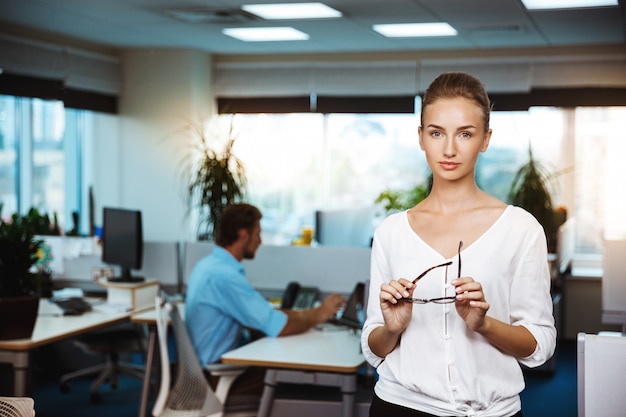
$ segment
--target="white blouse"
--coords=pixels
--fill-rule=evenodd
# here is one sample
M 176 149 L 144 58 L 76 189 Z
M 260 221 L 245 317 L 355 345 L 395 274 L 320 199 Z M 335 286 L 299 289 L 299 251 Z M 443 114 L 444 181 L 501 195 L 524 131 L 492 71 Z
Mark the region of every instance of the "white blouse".
M 372 353 L 367 342 L 371 331 L 384 323 L 380 307 L 379 295 L 381 284 L 403 277 L 412 279 L 430 267 L 449 261 L 454 263 L 448 267 L 436 268 L 419 281 L 412 297 L 431 298 L 455 295 L 449 282 L 457 277 L 458 265 L 457 256 L 447 259 L 430 247 L 410 228 L 406 211 L 391 215 L 381 223 L 374 235 L 371 263 L 371 278 L 366 321 L 363 328 L 361 343 L 365 357 L 377 370 L 379 377 L 375 387 L 376 394 L 385 401 L 437 415 L 462 416 L 506 416 L 514 414 L 521 409 L 519 394 L 524 388 L 523 374 L 518 362 L 531 367 L 539 366 L 553 355 L 556 343 L 545 235 L 541 226 L 532 215 L 518 207 L 508 206 L 496 222 L 474 243 L 463 247 L 461 254 L 462 276 L 472 277 L 481 283 L 486 300 L 491 305 L 487 315 L 509 324 L 523 326 L 529 330 L 537 341 L 536 351 L 527 358 L 515 358 L 500 351 L 480 335 L 470 330 L 458 315 L 453 304 L 414 304 L 412 321 L 402 335 L 398 346 L 383 359 Z

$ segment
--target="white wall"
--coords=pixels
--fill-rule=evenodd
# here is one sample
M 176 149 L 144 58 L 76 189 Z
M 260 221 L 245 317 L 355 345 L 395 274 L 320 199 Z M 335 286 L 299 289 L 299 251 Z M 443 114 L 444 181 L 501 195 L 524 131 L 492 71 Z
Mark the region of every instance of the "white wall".
M 213 110 L 211 88 L 211 56 L 205 53 L 181 50 L 128 50 L 123 53 L 124 87 L 120 98 L 119 137 L 115 132 L 99 146 L 97 151 L 111 161 L 97 166 L 96 180 L 101 186 L 95 190 L 98 213 L 105 204 L 143 210 L 144 238 L 148 240 L 186 240 L 193 237 L 185 215 L 184 197 L 180 173 L 181 160 L 187 147 L 184 137 L 172 135 L 190 120 L 197 120 L 210 114 Z

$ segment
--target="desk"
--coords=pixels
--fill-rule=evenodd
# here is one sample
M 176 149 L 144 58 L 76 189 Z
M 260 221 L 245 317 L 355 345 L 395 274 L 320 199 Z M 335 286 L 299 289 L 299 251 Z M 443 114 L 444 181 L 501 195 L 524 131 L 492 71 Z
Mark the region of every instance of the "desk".
M 360 350 L 360 335 L 355 331 L 346 329 L 328 330 L 324 331 L 313 329 L 302 334 L 272 338 L 267 336 L 222 355 L 223 363 L 268 367 L 265 379 L 265 385 L 257 417 L 266 417 L 270 415 L 276 385 L 281 382 L 306 383 L 341 387 L 342 394 L 342 417 L 353 417 L 356 386 L 356 372 L 364 365 L 365 360 Z
M 353 416 L 354 398 L 356 387 L 356 373 L 366 362 L 360 350 L 360 336 L 352 330 L 340 328 L 326 331 L 312 330 L 302 334 L 275 338 L 265 337 L 227 353 L 222 356 L 222 362 L 227 363 L 260 366 L 268 368 L 265 380 L 266 384 L 264 391 L 258 416 L 269 416 L 273 399 L 275 385 L 280 382 L 306 382 L 340 387 L 342 391 L 343 417 Z M 149 326 L 149 339 L 143 384 L 138 417 L 146 417 L 151 379 L 151 371 L 157 346 L 156 317 L 156 309 L 133 314 L 130 318 L 132 322 Z M 184 320 L 184 302 L 179 304 L 179 312 Z
M 28 376 L 30 365 L 30 351 L 36 348 L 81 334 L 108 326 L 123 322 L 128 320 L 131 312 L 123 312 L 107 313 L 96 311 L 92 311 L 79 316 L 63 316 L 53 315 L 59 310 L 46 299 L 41 299 L 38 317 L 31 338 L 0 341 L 0 362 L 12 363 L 14 370 L 14 396 L 26 396 Z

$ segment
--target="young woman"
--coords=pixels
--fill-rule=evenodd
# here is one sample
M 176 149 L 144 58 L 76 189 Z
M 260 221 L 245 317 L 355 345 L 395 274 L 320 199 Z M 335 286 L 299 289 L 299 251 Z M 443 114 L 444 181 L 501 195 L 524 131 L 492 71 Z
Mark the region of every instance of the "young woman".
M 525 387 L 519 362 L 531 367 L 539 366 L 551 357 L 555 349 L 556 335 L 552 311 L 546 241 L 543 229 L 533 216 L 521 208 L 509 206 L 479 189 L 474 178 L 478 154 L 487 150 L 491 136 L 489 124 L 490 102 L 481 81 L 466 73 L 444 73 L 434 80 L 424 95 L 418 141 L 434 176 L 432 190 L 427 198 L 409 210 L 389 216 L 376 230 L 372 246 L 371 280 L 367 317 L 362 334 L 362 348 L 367 359 L 377 370 L 379 376 L 369 416 L 522 416 L 519 394 Z

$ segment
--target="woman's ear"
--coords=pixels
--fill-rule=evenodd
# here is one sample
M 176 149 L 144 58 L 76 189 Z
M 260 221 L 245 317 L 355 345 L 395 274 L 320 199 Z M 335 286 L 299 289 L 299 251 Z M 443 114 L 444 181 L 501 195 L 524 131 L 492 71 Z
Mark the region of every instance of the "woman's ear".
M 492 133 L 492 129 L 489 129 L 485 135 L 483 139 L 483 143 L 481 147 L 480 152 L 485 152 L 488 148 L 490 141 L 490 140 Z
M 423 152 L 424 148 L 422 140 L 422 125 L 418 126 L 418 135 L 420 148 Z

